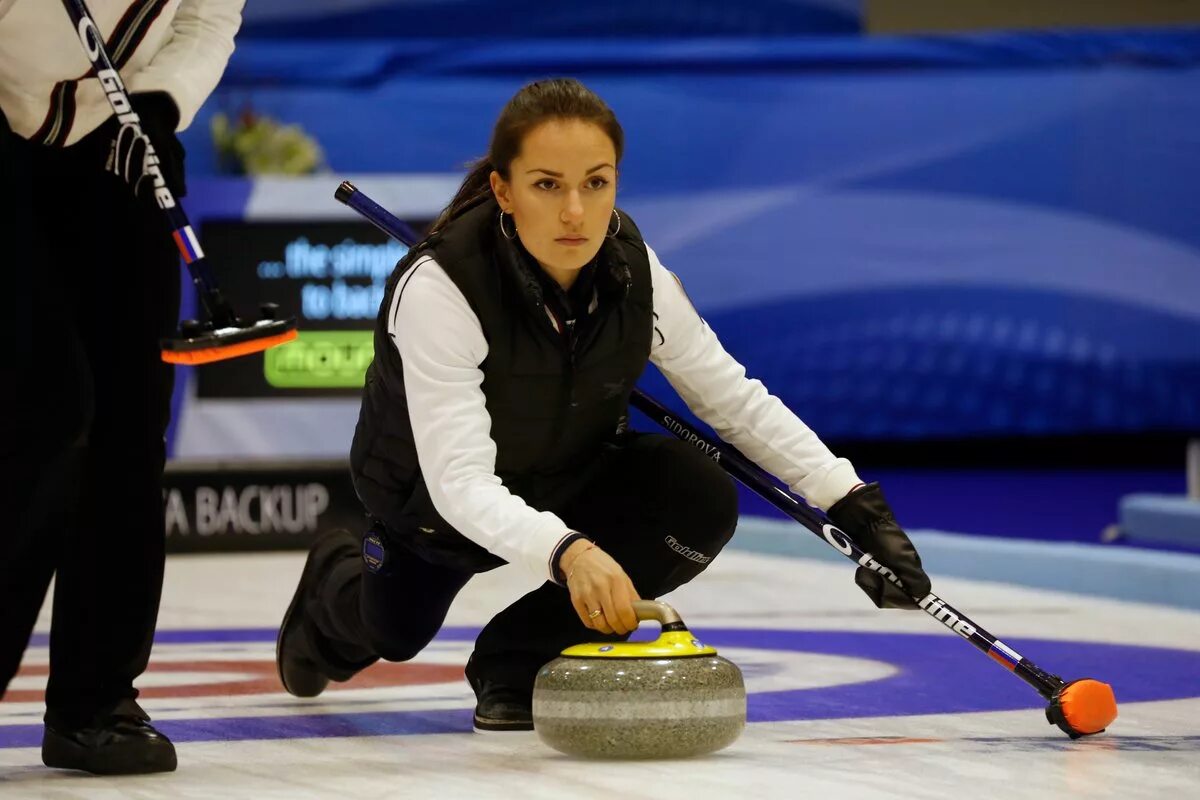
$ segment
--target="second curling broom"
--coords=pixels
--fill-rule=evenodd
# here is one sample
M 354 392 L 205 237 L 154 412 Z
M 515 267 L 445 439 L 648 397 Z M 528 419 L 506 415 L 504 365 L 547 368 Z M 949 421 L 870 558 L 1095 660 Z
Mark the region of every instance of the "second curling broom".
M 262 351 L 298 338 L 296 318 L 278 319 L 278 308 L 272 304 L 261 305 L 259 319 L 249 319 L 239 316 L 221 291 L 186 215 L 162 177 L 154 145 L 141 129 L 141 122 L 130 101 L 122 80 L 105 49 L 103 38 L 83 0 L 62 0 L 111 108 L 121 125 L 135 125 L 145 144 L 147 172 L 152 181 L 155 201 L 164 214 L 174 241 L 189 270 L 206 315 L 205 321 L 185 320 L 175 338 L 160 340 L 163 361 L 176 364 L 204 364 Z

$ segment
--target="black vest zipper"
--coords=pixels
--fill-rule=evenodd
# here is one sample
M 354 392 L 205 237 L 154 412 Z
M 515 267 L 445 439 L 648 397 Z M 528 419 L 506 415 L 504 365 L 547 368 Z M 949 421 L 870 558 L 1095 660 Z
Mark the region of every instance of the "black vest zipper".
M 572 319 L 564 322 L 565 327 L 567 359 L 568 400 L 570 409 L 577 407 L 575 378 L 576 358 L 576 347 L 578 340 L 576 334 L 576 320 Z
M 566 419 L 572 408 L 576 407 L 574 374 L 575 370 L 575 356 L 573 330 L 573 323 L 569 328 L 553 309 L 542 300 L 536 304 L 545 318 L 544 330 L 551 335 L 564 354 L 563 393 L 566 399 L 566 404 L 557 409 L 552 430 L 552 441 L 561 442 L 566 423 Z

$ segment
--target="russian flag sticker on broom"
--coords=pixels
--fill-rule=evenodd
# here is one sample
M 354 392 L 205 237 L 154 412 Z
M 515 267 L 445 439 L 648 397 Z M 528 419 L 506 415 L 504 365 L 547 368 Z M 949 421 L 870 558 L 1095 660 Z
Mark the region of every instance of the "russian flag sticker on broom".
M 174 240 L 186 263 L 190 264 L 205 256 L 190 224 L 171 232 Z

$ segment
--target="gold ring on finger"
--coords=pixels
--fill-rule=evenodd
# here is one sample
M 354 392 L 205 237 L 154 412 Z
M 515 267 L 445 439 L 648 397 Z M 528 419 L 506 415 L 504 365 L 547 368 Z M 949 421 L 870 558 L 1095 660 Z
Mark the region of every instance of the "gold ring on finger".
M 589 619 L 594 619 L 602 613 L 602 609 L 598 609 L 590 611 L 588 615 Z

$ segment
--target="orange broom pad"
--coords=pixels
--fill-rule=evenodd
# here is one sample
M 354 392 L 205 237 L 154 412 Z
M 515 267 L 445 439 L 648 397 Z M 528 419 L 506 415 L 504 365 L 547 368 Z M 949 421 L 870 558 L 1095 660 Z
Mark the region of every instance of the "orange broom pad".
M 259 339 L 234 343 L 225 346 L 186 351 L 162 351 L 162 361 L 169 363 L 183 365 L 196 365 L 216 362 L 266 350 L 272 347 L 286 343 L 297 338 L 299 332 L 294 329 L 284 333 Z
M 1119 715 L 1114 693 L 1110 685 L 1093 679 L 1082 679 L 1068 684 L 1058 693 L 1056 700 L 1062 719 L 1076 734 L 1085 735 L 1099 733 L 1109 726 Z

